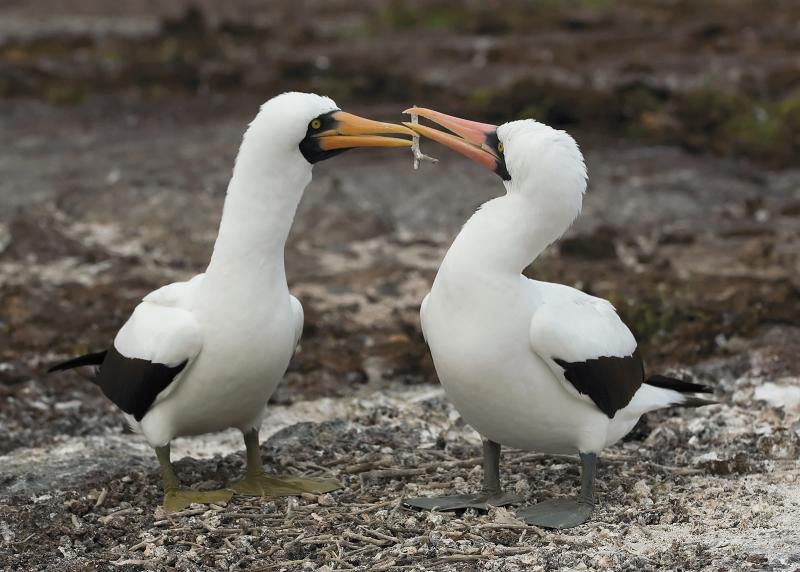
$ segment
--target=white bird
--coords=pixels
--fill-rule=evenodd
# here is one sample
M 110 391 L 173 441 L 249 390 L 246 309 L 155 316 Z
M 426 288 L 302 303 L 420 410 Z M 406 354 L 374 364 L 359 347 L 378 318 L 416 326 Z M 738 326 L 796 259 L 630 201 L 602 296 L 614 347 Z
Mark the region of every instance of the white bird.
M 408 127 L 463 154 L 496 172 L 503 180 L 505 195 L 486 202 L 466 223 L 445 256 L 430 292 L 421 304 L 421 323 L 441 384 L 463 418 L 484 437 L 484 489 L 480 494 L 406 500 L 410 506 L 442 510 L 505 505 L 518 499 L 500 489 L 499 460 L 501 445 L 553 454 L 579 453 L 582 465 L 582 483 L 579 498 L 550 500 L 521 510 L 516 514 L 528 523 L 551 528 L 567 528 L 588 521 L 594 507 L 593 484 L 597 454 L 629 433 L 643 413 L 672 405 L 695 406 L 714 403 L 696 394 L 712 391 L 708 387 L 662 376 L 646 377 L 635 339 L 609 302 L 567 286 L 528 279 L 521 273 L 540 253 L 566 231 L 580 212 L 587 179 L 583 157 L 572 136 L 533 120 L 514 121 L 497 126 L 460 119 L 423 108 L 406 110 L 451 130 L 454 134 L 407 122 Z
M 207 270 L 188 281 L 167 285 L 145 296 L 116 336 L 109 350 L 83 356 L 52 367 L 51 372 L 86 365 L 99 365 L 95 382 L 126 415 L 132 426 L 155 448 L 161 467 L 165 491 L 164 508 L 169 511 L 179 510 L 193 503 L 226 502 L 234 492 L 230 490 L 194 491 L 180 489 L 170 462 L 169 445 L 172 438 L 235 428 L 242 430 L 247 450 L 247 477 L 231 487 L 233 491 L 248 495 L 286 495 L 334 490 L 340 486 L 336 481 L 268 477 L 262 469 L 258 434 L 269 399 L 285 372 L 303 328 L 303 310 L 299 301 L 289 293 L 284 264 L 284 247 L 299 202 L 312 176 L 312 164 L 354 147 L 411 147 L 411 140 L 377 134 L 414 134 L 403 126 L 372 121 L 340 111 L 330 98 L 304 93 L 284 93 L 264 103 L 244 135 L 228 188 L 219 232 Z

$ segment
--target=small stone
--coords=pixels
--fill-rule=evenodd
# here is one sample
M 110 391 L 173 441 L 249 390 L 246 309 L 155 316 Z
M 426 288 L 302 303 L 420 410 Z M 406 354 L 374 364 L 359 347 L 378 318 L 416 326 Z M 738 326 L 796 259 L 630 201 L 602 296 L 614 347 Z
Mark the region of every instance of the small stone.
M 607 555 L 602 555 L 595 559 L 594 565 L 599 568 L 604 569 L 608 569 L 613 567 L 613 560 Z
M 651 494 L 651 489 L 647 483 L 643 480 L 639 480 L 632 486 L 633 493 L 635 497 L 641 499 L 650 498 Z

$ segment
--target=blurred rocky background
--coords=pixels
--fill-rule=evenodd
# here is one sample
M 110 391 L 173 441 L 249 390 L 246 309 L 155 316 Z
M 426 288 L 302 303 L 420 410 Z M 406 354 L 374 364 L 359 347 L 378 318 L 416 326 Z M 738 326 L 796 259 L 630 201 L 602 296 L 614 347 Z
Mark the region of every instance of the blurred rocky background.
M 488 556 L 503 559 L 505 569 L 693 567 L 771 569 L 798 566 L 800 383 L 800 4 L 791 0 L 359 1 L 352 0 L 194 1 L 6 0 L 0 4 L 0 430 L 0 564 L 12 569 L 105 569 L 109 564 L 186 569 L 264 566 L 392 569 L 402 565 L 473 570 L 492 569 Z M 571 131 L 586 154 L 591 181 L 582 216 L 562 241 L 528 269 L 529 276 L 566 283 L 611 300 L 638 337 L 650 370 L 667 370 L 714 385 L 723 404 L 706 410 L 665 412 L 647 417 L 600 471 L 606 489 L 590 547 L 510 528 L 507 536 L 445 542 L 471 515 L 415 521 L 395 508 L 386 521 L 374 550 L 337 563 L 325 554 L 325 542 L 284 544 L 264 533 L 214 539 L 206 524 L 186 525 L 186 546 L 157 530 L 158 470 L 137 437 L 124 434 L 121 417 L 80 372 L 44 377 L 44 369 L 63 357 L 106 347 L 140 298 L 153 288 L 203 271 L 213 244 L 230 169 L 244 128 L 263 100 L 290 88 L 325 93 L 349 111 L 395 122 L 412 103 L 488 122 L 530 116 Z M 410 153 L 358 150 L 317 166 L 290 238 L 286 258 L 291 288 L 306 307 L 305 334 L 276 401 L 276 430 L 300 431 L 306 442 L 352 442 L 325 466 L 344 475 L 430 461 L 431 448 L 454 462 L 432 485 L 457 477 L 474 487 L 480 476 L 456 461 L 476 455 L 474 436 L 437 392 L 435 373 L 419 329 L 418 307 L 455 232 L 479 204 L 502 191 L 495 177 L 446 150 L 422 143 L 441 163 L 412 170 Z M 530 477 L 534 495 L 570 491 L 575 468 L 546 459 L 513 465 L 509 478 Z M 225 435 L 185 442 L 178 451 L 217 461 L 216 478 L 229 481 L 239 469 L 238 439 Z M 360 497 L 340 501 L 379 504 L 416 489 L 403 472 L 361 481 Z M 365 408 L 394 430 L 393 441 L 361 429 L 378 424 Z M 108 514 L 137 499 L 147 504 L 113 520 Z M 276 456 L 276 467 L 311 470 Z M 315 452 L 293 453 L 313 465 Z M 328 500 L 318 512 L 343 510 Z M 287 511 L 286 501 L 276 501 L 270 510 Z M 212 538 L 198 542 L 193 525 Z M 668 470 L 637 464 L 642 457 Z

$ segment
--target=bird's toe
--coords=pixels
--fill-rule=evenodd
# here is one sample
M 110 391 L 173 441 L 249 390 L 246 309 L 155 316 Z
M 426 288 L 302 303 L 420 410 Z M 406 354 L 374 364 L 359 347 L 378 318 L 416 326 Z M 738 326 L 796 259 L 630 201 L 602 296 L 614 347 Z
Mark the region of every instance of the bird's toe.
M 511 493 L 501 492 L 493 494 L 473 494 L 455 495 L 436 497 L 421 497 L 404 499 L 403 503 L 407 506 L 426 510 L 449 511 L 472 509 L 487 511 L 491 507 L 497 507 L 519 502 L 522 498 Z
M 296 496 L 303 493 L 320 494 L 330 492 L 341 488 L 341 483 L 331 479 L 310 479 L 289 477 L 285 478 L 273 477 L 262 474 L 260 475 L 250 475 L 231 486 L 232 490 L 239 494 L 247 496 Z
M 528 524 L 545 528 L 562 529 L 574 527 L 587 522 L 591 517 L 593 510 L 593 505 L 587 502 L 574 499 L 553 499 L 518 510 L 516 516 Z
M 185 509 L 194 504 L 202 504 L 206 505 L 211 504 L 225 505 L 233 495 L 232 491 L 224 489 L 220 490 L 199 491 L 184 489 L 173 489 L 165 492 L 162 508 L 168 513 L 177 512 Z

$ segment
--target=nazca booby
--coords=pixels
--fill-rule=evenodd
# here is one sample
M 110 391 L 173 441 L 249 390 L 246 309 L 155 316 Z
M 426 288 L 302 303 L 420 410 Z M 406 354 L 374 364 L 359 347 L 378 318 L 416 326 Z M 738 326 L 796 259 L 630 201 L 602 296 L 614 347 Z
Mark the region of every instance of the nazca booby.
M 514 121 L 498 126 L 465 120 L 420 107 L 405 111 L 448 129 L 449 133 L 414 123 L 404 124 L 418 133 L 443 144 L 484 165 L 502 178 L 506 194 L 485 203 L 465 224 L 445 256 L 430 291 L 421 304 L 421 323 L 441 384 L 464 420 L 480 433 L 484 441 L 484 489 L 480 494 L 408 499 L 405 504 L 420 508 L 447 510 L 506 505 L 519 499 L 500 488 L 499 465 L 501 445 L 550 453 L 579 453 L 582 467 L 581 492 L 576 499 L 549 500 L 521 510 L 516 515 L 530 524 L 563 529 L 588 521 L 594 507 L 593 486 L 597 454 L 629 433 L 643 413 L 672 405 L 697 406 L 714 402 L 699 396 L 711 391 L 709 387 L 662 376 L 646 377 L 635 338 L 609 302 L 564 285 L 527 279 L 521 271 L 567 230 L 581 210 L 587 177 L 583 156 L 572 136 L 533 120 Z
M 386 134 L 413 135 L 403 126 L 372 121 L 339 110 L 330 98 L 308 93 L 283 93 L 264 103 L 244 135 L 227 191 L 219 232 L 207 270 L 188 281 L 169 284 L 146 295 L 120 330 L 108 350 L 82 356 L 52 367 L 51 371 L 89 365 L 99 366 L 94 380 L 156 451 L 163 477 L 165 510 L 176 511 L 194 503 L 226 502 L 233 493 L 230 489 L 205 492 L 181 489 L 170 462 L 169 446 L 172 438 L 234 428 L 242 430 L 247 452 L 246 477 L 230 488 L 244 495 L 291 495 L 306 492 L 320 493 L 339 488 L 337 481 L 269 477 L 262 468 L 258 435 L 267 403 L 285 372 L 303 328 L 303 310 L 299 301 L 289 293 L 284 264 L 284 247 L 299 202 L 312 176 L 312 164 L 355 147 L 411 147 L 411 140 L 382 136 Z

